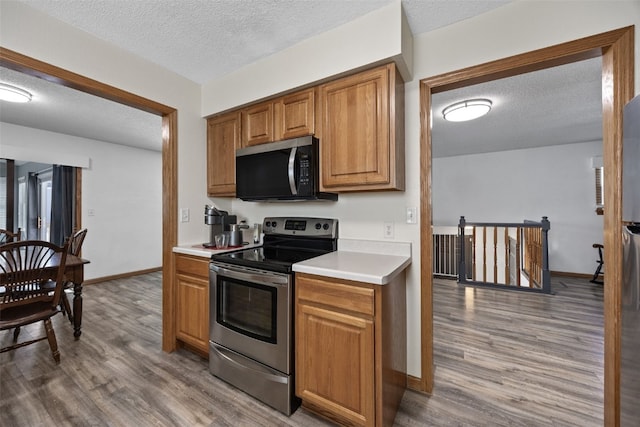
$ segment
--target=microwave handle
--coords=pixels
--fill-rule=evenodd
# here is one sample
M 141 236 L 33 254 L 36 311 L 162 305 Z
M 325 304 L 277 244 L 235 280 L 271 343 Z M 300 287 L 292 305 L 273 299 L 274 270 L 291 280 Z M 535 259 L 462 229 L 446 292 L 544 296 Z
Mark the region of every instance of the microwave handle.
M 288 165 L 288 176 L 291 193 L 293 195 L 297 195 L 298 193 L 295 180 L 295 164 L 297 152 L 297 147 L 292 147 L 289 158 Z

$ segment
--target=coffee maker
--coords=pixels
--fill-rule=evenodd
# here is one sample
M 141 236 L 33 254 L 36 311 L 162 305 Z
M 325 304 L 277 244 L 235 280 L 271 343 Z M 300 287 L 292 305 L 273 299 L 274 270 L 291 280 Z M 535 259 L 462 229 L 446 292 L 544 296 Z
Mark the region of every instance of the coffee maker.
M 210 226 L 210 233 L 209 242 L 203 244 L 204 247 L 209 248 L 216 248 L 215 239 L 215 235 L 230 232 L 230 224 L 236 224 L 237 220 L 236 215 L 229 215 L 227 211 L 223 211 L 219 210 L 213 206 L 205 205 L 204 218 L 204 223 Z

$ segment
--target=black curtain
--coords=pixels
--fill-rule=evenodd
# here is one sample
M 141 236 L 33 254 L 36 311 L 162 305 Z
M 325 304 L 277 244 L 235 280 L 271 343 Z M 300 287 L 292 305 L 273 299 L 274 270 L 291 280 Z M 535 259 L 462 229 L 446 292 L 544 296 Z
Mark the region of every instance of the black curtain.
M 62 245 L 65 239 L 71 235 L 73 231 L 74 221 L 74 214 L 73 209 L 74 205 L 75 167 L 67 166 L 53 165 L 51 205 L 51 218 L 50 241 L 55 244 Z
M 29 173 L 27 183 L 27 239 L 31 240 L 35 240 L 39 239 L 38 230 L 38 178 L 36 173 Z

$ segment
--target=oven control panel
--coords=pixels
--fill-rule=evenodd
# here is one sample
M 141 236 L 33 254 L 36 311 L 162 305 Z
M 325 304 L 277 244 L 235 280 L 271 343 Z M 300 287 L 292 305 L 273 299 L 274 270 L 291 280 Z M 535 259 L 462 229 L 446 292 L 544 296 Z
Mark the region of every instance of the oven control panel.
M 301 217 L 266 217 L 263 222 L 263 230 L 265 234 L 272 234 L 289 235 L 317 237 L 337 239 L 338 235 L 338 219 Z

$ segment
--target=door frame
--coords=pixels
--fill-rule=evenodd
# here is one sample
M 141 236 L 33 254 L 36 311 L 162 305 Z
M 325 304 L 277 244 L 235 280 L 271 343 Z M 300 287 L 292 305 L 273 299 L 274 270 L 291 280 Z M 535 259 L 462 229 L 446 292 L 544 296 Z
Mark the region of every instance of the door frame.
M 154 114 L 162 117 L 162 276 L 162 350 L 172 351 L 176 349 L 175 329 L 174 266 L 171 249 L 177 244 L 177 149 L 178 145 L 177 124 L 178 110 L 174 108 L 83 76 L 0 46 L 0 65 L 13 70 L 116 102 Z M 77 208 L 81 207 L 81 174 L 78 174 Z M 80 210 L 78 210 L 77 228 L 80 228 Z
M 432 201 L 431 186 L 432 148 L 431 121 L 431 95 L 449 90 L 602 56 L 603 155 L 607 204 L 604 214 L 604 245 L 607 249 L 604 256 L 607 267 L 607 279 L 604 291 L 604 420 L 606 426 L 618 426 L 620 422 L 620 372 L 622 243 L 620 230 L 622 225 L 621 203 L 622 177 L 621 171 L 622 149 L 622 108 L 634 96 L 634 25 L 599 34 L 420 80 L 420 223 L 422 232 L 421 245 L 421 378 L 414 385 L 424 392 L 431 393 L 434 387 L 433 344 Z

